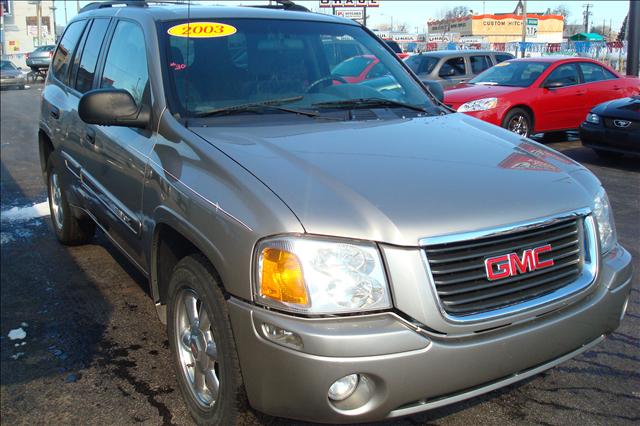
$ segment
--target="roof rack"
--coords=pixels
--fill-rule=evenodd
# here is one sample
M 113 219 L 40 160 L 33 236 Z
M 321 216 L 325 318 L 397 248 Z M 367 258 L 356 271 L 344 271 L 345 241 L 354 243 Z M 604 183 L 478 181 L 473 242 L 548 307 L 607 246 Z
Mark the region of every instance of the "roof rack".
M 297 4 L 290 0 L 275 0 L 276 5 L 263 5 L 249 6 L 252 7 L 261 8 L 278 9 L 291 11 L 310 12 L 308 8 Z
M 163 1 L 165 0 L 157 1 L 133 0 L 122 0 L 120 1 L 96 1 L 88 4 L 80 9 L 79 13 L 105 8 L 116 6 L 139 7 L 148 7 L 150 3 L 155 4 L 174 4 L 185 5 L 185 2 L 175 1 Z

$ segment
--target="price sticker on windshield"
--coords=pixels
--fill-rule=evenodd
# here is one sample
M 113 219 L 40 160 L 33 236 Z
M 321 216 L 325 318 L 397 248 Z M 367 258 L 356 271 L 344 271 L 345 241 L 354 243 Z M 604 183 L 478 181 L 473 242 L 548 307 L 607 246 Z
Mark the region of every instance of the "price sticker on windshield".
M 185 23 L 173 26 L 167 30 L 169 35 L 179 37 L 202 38 L 209 38 L 224 37 L 232 35 L 236 33 L 237 29 L 233 26 L 227 24 L 215 22 L 192 22 L 190 23 Z

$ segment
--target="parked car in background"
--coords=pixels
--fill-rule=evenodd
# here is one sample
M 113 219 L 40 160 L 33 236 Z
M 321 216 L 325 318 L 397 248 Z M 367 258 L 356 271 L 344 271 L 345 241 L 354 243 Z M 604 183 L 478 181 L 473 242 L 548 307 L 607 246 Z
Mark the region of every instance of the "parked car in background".
M 0 60 L 0 88 L 7 88 L 11 87 L 15 88 L 24 89 L 26 82 L 26 77 L 24 72 L 18 67 L 14 64 L 8 60 Z
M 403 51 L 399 44 L 394 40 L 390 39 L 383 39 L 386 44 L 394 51 L 399 58 L 404 59 L 410 56 L 410 54 Z
M 445 50 L 441 51 L 426 52 L 410 56 L 405 59 L 405 63 L 423 80 L 436 80 L 441 82 L 442 86 L 446 89 L 467 81 L 481 73 L 496 64 L 514 58 L 512 54 L 504 52 L 471 50 Z
M 580 127 L 580 138 L 583 145 L 594 149 L 597 154 L 604 157 L 610 157 L 622 153 L 640 155 L 640 96 L 633 96 L 606 102 L 593 107 Z
M 373 55 L 363 55 L 359 56 L 355 56 L 344 61 L 332 69 L 332 74 L 337 77 L 339 82 L 342 79 L 349 83 L 356 83 L 375 78 L 381 77 L 387 74 L 388 72 L 387 68 Z
M 33 72 L 37 72 L 43 69 L 48 69 L 51 63 L 51 61 L 56 45 L 45 45 L 37 48 L 34 51 L 27 54 L 26 61 L 27 66 L 29 66 Z
M 620 75 L 604 64 L 587 58 L 563 57 L 543 57 L 510 60 L 494 66 L 470 81 L 462 87 L 445 91 L 445 103 L 459 112 L 463 112 L 525 136 L 535 133 L 551 132 L 577 129 L 590 109 L 600 103 L 613 99 L 640 94 L 640 79 Z

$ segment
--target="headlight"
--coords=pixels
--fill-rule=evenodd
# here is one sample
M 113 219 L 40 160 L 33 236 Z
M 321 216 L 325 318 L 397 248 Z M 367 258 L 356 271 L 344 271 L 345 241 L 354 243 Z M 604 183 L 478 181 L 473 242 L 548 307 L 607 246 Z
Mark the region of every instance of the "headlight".
M 262 304 L 298 313 L 313 314 L 335 314 L 378 310 L 391 308 L 391 299 L 379 251 L 373 243 L 367 243 L 319 238 L 283 237 L 263 241 L 257 246 L 255 278 L 256 282 L 254 290 L 256 301 Z
M 586 115 L 585 121 L 593 124 L 599 124 L 600 122 L 600 118 L 597 114 L 593 113 L 590 113 Z
M 492 109 L 496 107 L 498 102 L 496 98 L 485 98 L 481 99 L 472 101 L 465 103 L 458 108 L 457 112 L 465 112 L 480 111 Z
M 602 187 L 594 199 L 593 212 L 598 228 L 601 244 L 601 249 L 603 254 L 607 253 L 615 246 L 617 239 L 615 225 L 609 201 L 605 191 Z

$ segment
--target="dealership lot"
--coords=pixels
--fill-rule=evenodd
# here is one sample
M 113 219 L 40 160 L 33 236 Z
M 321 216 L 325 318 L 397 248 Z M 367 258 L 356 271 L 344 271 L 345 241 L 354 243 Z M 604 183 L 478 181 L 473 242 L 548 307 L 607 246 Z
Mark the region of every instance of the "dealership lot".
M 42 85 L 38 84 L 25 91 L 10 90 L 1 92 L 1 153 L 2 163 L 1 208 L 3 214 L 1 244 L 1 399 L 4 423 L 72 423 L 125 424 L 136 422 L 155 424 L 187 424 L 191 421 L 183 405 L 170 361 L 166 335 L 155 313 L 145 280 L 101 234 L 88 246 L 64 247 L 57 243 L 40 203 L 47 200 L 40 172 L 36 140 L 39 101 Z M 636 273 L 627 315 L 618 331 L 593 350 L 540 376 L 473 400 L 402 420 L 395 424 L 635 424 L 640 420 L 640 282 Z M 609 194 L 615 212 L 620 242 L 633 254 L 636 271 L 640 270 L 640 167 L 638 159 L 626 158 L 604 161 L 574 138 L 548 144 L 585 165 L 600 178 Z M 259 414 L 249 414 L 245 424 L 293 424 Z M 416 372 L 429 381 L 429 372 Z M 19 210 L 35 204 L 38 208 Z

